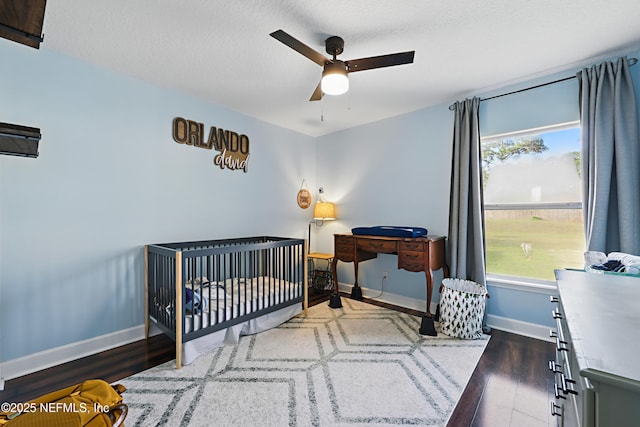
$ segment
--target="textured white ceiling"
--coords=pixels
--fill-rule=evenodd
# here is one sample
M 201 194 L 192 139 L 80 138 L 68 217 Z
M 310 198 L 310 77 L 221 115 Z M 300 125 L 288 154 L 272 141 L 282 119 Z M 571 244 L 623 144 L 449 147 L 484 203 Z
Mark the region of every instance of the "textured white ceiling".
M 273 0 L 48 0 L 45 17 L 43 46 L 140 79 L 196 96 L 259 119 L 312 136 L 318 136 L 457 99 L 489 89 L 581 65 L 611 54 L 637 49 L 640 43 L 640 1 L 636 0 L 448 0 L 325 0 L 321 1 Z M 345 39 L 345 51 L 338 59 L 345 60 L 412 50 L 416 51 L 414 64 L 351 73 L 349 93 L 336 97 L 326 96 L 319 102 L 308 101 L 321 76 L 322 68 L 268 35 L 277 29 L 281 29 L 324 55 L 324 39 L 337 34 Z

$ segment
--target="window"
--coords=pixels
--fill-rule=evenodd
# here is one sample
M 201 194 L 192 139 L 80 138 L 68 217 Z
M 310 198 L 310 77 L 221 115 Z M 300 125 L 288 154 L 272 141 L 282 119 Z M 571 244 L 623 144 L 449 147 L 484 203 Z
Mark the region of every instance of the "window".
M 554 281 L 554 268 L 583 268 L 584 238 L 581 195 L 580 148 L 580 132 L 579 123 L 573 123 L 482 138 L 482 155 L 486 242 L 487 274 Z

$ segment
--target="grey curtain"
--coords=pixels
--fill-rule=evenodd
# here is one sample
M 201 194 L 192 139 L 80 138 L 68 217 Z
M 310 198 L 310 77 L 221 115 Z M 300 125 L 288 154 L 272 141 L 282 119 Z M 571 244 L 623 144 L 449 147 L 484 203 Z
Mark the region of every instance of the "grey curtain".
M 479 107 L 480 99 L 476 97 L 454 103 L 454 131 L 452 164 L 449 229 L 448 242 L 448 257 L 451 277 L 470 280 L 485 285 L 485 252 L 483 206 L 480 136 L 479 129 Z
M 605 252 L 618 251 L 640 255 L 640 151 L 638 133 L 638 118 L 634 88 L 626 58 L 621 58 L 614 62 L 606 62 L 583 70 L 578 73 L 582 134 L 582 166 L 584 221 L 587 250 L 592 250 Z

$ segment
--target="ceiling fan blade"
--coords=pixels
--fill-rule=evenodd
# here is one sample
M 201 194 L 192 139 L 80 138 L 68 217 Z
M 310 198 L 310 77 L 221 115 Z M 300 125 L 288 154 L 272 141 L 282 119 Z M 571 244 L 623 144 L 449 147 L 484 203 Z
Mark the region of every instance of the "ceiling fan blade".
M 321 66 L 324 66 L 325 62 L 329 61 L 325 56 L 308 46 L 301 42 L 282 30 L 277 30 L 269 35 L 274 38 Z
M 349 73 L 354 72 L 372 69 L 405 64 L 412 63 L 414 58 L 415 51 L 408 51 L 399 53 L 378 56 L 345 61 L 348 67 Z
M 322 99 L 323 93 L 321 87 L 321 82 L 319 82 L 311 97 L 309 101 L 317 101 Z

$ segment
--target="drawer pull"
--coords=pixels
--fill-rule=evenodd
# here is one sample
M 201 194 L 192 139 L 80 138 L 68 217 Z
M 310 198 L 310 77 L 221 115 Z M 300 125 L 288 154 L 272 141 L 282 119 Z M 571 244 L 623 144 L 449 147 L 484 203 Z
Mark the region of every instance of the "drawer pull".
M 558 303 L 559 301 L 558 296 L 552 295 L 550 297 L 550 302 L 553 303 Z
M 556 308 L 556 309 L 552 311 L 552 317 L 555 319 L 563 319 L 563 316 L 561 312 Z
M 562 415 L 561 412 L 557 412 L 556 410 L 560 410 L 562 408 L 558 405 L 556 405 L 554 401 L 550 401 L 550 405 L 551 415 L 554 416 L 560 416 Z
M 556 350 L 559 351 L 564 351 L 568 352 L 569 350 L 569 348 L 565 346 L 569 344 L 568 343 L 567 341 L 560 340 L 559 337 L 556 337 Z
M 556 373 L 562 374 L 561 367 L 555 361 L 551 360 L 549 360 L 548 365 L 549 370 L 555 374 Z
M 561 391 L 557 383 L 554 383 L 554 394 L 556 399 L 566 399 L 566 398 L 563 393 L 565 392 Z
M 552 329 L 549 332 L 549 336 L 552 338 L 558 338 L 557 331 L 556 331 Z
M 415 272 L 419 271 L 423 271 L 423 264 L 419 262 L 415 262 L 403 261 L 399 266 L 398 268 L 402 268 L 409 271 L 413 271 Z
M 568 387 L 568 384 L 575 384 L 574 380 L 567 379 L 565 375 L 561 375 L 561 381 L 562 389 L 565 394 L 572 394 L 577 395 L 578 393 L 577 391 L 573 389 Z
M 404 247 L 410 250 L 420 250 L 422 249 L 421 244 L 415 243 L 409 243 L 405 242 L 404 244 L 403 242 Z

